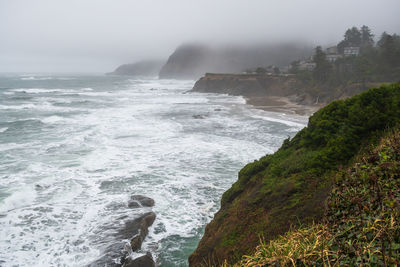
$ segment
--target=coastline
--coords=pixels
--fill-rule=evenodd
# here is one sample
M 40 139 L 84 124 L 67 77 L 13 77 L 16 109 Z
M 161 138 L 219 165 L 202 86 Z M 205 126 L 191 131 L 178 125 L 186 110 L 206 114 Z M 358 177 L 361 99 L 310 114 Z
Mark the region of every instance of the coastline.
M 260 109 L 265 111 L 274 112 L 294 114 L 304 116 L 310 116 L 324 106 L 323 104 L 315 105 L 305 105 L 299 104 L 295 102 L 288 97 L 276 96 L 255 96 L 253 97 L 244 97 L 248 105 L 252 105 L 255 108 Z

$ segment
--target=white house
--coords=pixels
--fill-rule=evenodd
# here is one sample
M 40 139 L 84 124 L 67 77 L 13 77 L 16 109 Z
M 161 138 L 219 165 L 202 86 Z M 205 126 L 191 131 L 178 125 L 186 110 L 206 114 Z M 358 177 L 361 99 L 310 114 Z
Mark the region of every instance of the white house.
M 327 54 L 326 57 L 327 60 L 332 63 L 336 61 L 337 59 L 342 57 L 342 55 L 338 54 Z
M 349 56 L 353 55 L 358 56 L 360 52 L 360 47 L 345 47 L 344 50 L 344 54 L 345 56 Z
M 301 70 L 307 70 L 311 71 L 312 70 L 316 67 L 316 63 L 307 61 L 301 61 L 300 63 L 299 61 L 298 69 Z

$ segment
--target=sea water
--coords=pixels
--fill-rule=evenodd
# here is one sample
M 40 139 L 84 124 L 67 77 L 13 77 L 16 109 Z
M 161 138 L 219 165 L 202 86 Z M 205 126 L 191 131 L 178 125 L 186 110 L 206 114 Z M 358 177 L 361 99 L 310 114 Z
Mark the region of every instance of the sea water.
M 262 111 L 247 105 L 242 97 L 212 94 L 188 93 L 195 81 L 185 81 L 94 75 L 2 74 L 0 78 L 0 266 L 84 266 L 101 257 L 104 249 L 115 241 L 115 234 L 124 224 L 125 220 L 133 219 L 143 212 L 128 208 L 127 203 L 131 195 L 140 194 L 153 198 L 156 204 L 152 209 L 157 217 L 139 253 L 150 251 L 161 266 L 188 266 L 187 258 L 195 249 L 207 225 L 219 207 L 221 195 L 236 181 L 238 171 L 246 164 L 278 149 L 284 139 L 293 135 L 305 125 L 307 117 Z

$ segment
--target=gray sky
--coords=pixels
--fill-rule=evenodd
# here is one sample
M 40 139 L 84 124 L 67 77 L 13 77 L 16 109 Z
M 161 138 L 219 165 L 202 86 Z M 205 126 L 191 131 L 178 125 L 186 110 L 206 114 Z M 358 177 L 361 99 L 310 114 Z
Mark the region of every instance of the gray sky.
M 391 33 L 400 33 L 399 0 L 247 0 L 84 0 L 0 0 L 0 72 L 55 72 L 59 71 L 76 72 L 105 72 L 110 71 L 120 64 L 148 58 L 167 58 L 177 46 L 184 42 L 201 42 L 213 44 L 249 44 L 261 42 L 274 42 L 296 40 L 325 45 L 341 40 L 345 30 L 352 26 L 368 25 L 377 36 L 385 30 Z

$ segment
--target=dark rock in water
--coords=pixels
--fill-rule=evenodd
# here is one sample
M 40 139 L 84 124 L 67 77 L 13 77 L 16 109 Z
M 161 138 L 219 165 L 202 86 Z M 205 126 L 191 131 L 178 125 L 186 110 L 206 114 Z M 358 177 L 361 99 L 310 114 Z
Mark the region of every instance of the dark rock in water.
M 132 238 L 132 239 L 130 243 L 132 250 L 132 251 L 136 251 L 140 249 L 141 247 L 141 243 L 142 245 L 143 240 L 140 234 L 139 234 Z
M 195 119 L 204 119 L 208 116 L 207 115 L 203 115 L 200 114 L 196 115 L 191 116 Z
M 131 246 L 133 252 L 140 249 L 143 242 L 148 233 L 148 229 L 153 223 L 157 215 L 153 212 L 148 212 L 133 220 L 128 220 L 123 228 L 119 230 L 116 236 L 117 240 L 131 239 Z M 120 266 L 124 263 L 124 266 L 129 266 L 125 263 L 129 261 L 128 255 L 130 251 L 130 247 L 126 242 L 120 241 L 116 241 L 115 243 L 111 244 L 104 250 L 104 254 L 101 258 L 90 264 L 88 266 L 92 267 L 103 266 Z M 115 259 L 119 258 L 121 259 L 121 264 L 115 263 Z M 134 266 L 143 266 L 141 265 L 131 265 Z M 145 266 L 153 266 L 151 265 L 142 265 Z
M 122 266 L 127 267 L 155 267 L 155 263 L 152 257 L 151 253 L 147 252 L 147 254 L 132 260 L 128 259 L 124 265 Z
M 131 241 L 131 245 L 132 251 L 136 251 L 136 250 L 140 249 L 143 242 L 148 233 L 148 228 L 152 225 L 154 221 L 156 216 L 155 213 L 151 212 L 146 215 L 147 216 L 142 217 L 142 219 L 140 223 L 138 234 L 133 237 Z
M 148 197 L 141 195 L 133 195 L 132 197 L 131 195 L 131 199 L 128 203 L 128 207 L 133 208 L 146 207 L 150 207 L 154 206 L 155 202 L 154 200 Z
M 140 217 L 133 220 L 130 220 L 125 223 L 125 227 L 118 232 L 118 237 L 122 238 L 123 239 L 128 239 L 139 234 L 142 235 L 143 239 L 147 235 L 148 231 L 147 227 L 150 227 L 153 223 L 156 217 L 155 213 L 153 212 L 149 212 L 147 213 L 146 213 Z
M 139 208 L 143 206 L 138 202 L 139 201 L 134 200 L 130 200 L 128 203 L 128 207 L 131 208 Z

